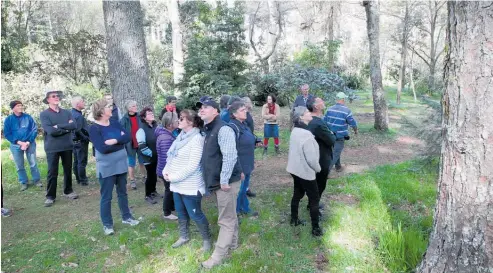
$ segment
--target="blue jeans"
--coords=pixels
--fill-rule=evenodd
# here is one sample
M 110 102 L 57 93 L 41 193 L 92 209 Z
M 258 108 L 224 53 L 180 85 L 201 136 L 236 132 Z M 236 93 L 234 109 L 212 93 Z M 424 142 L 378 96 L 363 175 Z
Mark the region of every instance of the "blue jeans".
M 127 177 L 127 173 L 123 173 L 103 178 L 100 176 L 99 180 L 101 188 L 100 189 L 101 196 L 100 207 L 100 213 L 102 222 L 105 227 L 113 227 L 113 221 L 111 211 L 111 202 L 113 194 L 113 188 L 116 184 L 116 190 L 118 197 L 118 203 L 123 221 L 132 218 L 128 204 L 127 189 L 126 190 Z
M 343 150 L 344 148 L 344 139 L 340 140 L 336 140 L 335 144 L 334 144 L 332 160 L 329 166 L 329 173 L 332 168 L 335 165 L 336 168 L 340 168 L 341 166 L 340 158 Z
M 10 149 L 12 153 L 16 167 L 18 178 L 21 184 L 28 184 L 28 177 L 24 165 L 24 154 L 26 154 L 26 157 L 29 164 L 33 183 L 40 181 L 40 174 L 39 170 L 37 166 L 36 157 L 36 143 L 34 142 L 29 145 L 26 151 L 20 150 L 20 145 L 14 144 L 10 144 Z
M 208 221 L 206 217 L 201 208 L 201 204 L 202 196 L 199 192 L 195 196 L 179 194 L 180 193 L 173 192 L 173 198 L 175 206 L 176 211 L 179 219 L 188 221 L 191 218 L 195 222 L 196 222 L 198 226 L 203 225 L 208 225 Z
M 241 186 L 238 194 L 237 201 L 237 205 L 236 212 L 239 213 L 246 213 L 246 214 L 250 213 L 249 201 L 247 197 L 246 193 L 248 189 L 250 182 L 251 173 L 247 174 L 245 174 L 245 179 L 241 182 Z

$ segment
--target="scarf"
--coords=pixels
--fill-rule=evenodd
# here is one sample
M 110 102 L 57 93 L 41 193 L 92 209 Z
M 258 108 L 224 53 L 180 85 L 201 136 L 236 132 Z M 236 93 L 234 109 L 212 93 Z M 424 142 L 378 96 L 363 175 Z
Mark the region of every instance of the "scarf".
M 178 150 L 179 150 L 183 147 L 196 135 L 200 133 L 200 130 L 197 128 L 193 128 L 192 130 L 187 133 L 183 131 L 179 134 L 172 144 L 167 153 L 167 162 L 169 162 L 174 158 L 176 158 L 178 154 Z
M 168 105 L 170 104 L 166 105 L 166 111 L 169 112 L 175 112 L 176 110 L 176 105 Z
M 275 114 L 275 103 L 270 104 L 268 103 L 269 114 Z

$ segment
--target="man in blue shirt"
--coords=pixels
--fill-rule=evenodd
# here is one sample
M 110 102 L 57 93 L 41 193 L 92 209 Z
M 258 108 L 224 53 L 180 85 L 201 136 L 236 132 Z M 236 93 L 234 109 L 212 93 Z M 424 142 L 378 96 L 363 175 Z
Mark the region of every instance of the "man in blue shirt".
M 331 163 L 329 167 L 329 173 L 331 168 L 335 165 L 336 171 L 339 172 L 343 171 L 343 168 L 341 164 L 340 159 L 344 146 L 344 141 L 350 139 L 348 129 L 348 125 L 352 127 L 356 135 L 358 133 L 357 124 L 353 117 L 350 109 L 345 106 L 345 99 L 349 97 L 343 92 L 339 92 L 336 96 L 337 100 L 336 104 L 330 107 L 325 115 L 324 120 L 327 124 L 329 128 L 336 136 L 336 141 L 334 145 L 333 154 Z
M 88 131 L 87 122 L 85 118 L 82 113 L 82 111 L 85 107 L 85 102 L 83 98 L 79 96 L 75 96 L 77 97 L 72 98 L 72 111 L 71 109 L 72 116 L 77 127 L 72 133 L 72 138 L 74 143 L 73 154 L 74 159 L 73 164 L 73 171 L 76 178 L 76 182 L 84 186 L 88 186 L 88 179 L 86 173 L 86 169 L 88 157 L 88 153 L 89 135 Z
M 30 167 L 33 184 L 42 188 L 42 184 L 40 181 L 40 175 L 36 159 L 36 144 L 35 140 L 37 135 L 37 126 L 33 118 L 29 115 L 23 112 L 24 109 L 21 101 L 16 100 L 10 103 L 10 108 L 12 109 L 13 113 L 7 117 L 4 123 L 4 134 L 6 139 L 11 143 L 10 147 L 16 166 L 18 177 L 21 184 L 21 191 L 27 190 L 28 184 L 28 177 L 24 165 L 24 154 L 25 154 Z

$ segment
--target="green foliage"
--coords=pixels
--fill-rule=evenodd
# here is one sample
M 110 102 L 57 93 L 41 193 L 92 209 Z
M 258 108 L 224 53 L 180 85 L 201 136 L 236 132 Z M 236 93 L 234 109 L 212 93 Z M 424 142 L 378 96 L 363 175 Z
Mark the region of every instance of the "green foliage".
M 325 41 L 315 44 L 309 43 L 305 43 L 305 48 L 299 52 L 294 54 L 294 63 L 295 63 L 304 67 L 308 67 L 325 68 L 329 70 L 333 69 L 336 62 L 339 49 L 343 41 L 337 40 L 323 40 Z
M 187 45 L 187 57 L 184 63 L 185 72 L 181 86 L 185 97 L 197 98 L 205 94 L 213 96 L 218 96 L 222 94 L 240 92 L 248 80 L 243 73 L 248 66 L 244 58 L 247 54 L 247 45 L 244 41 L 243 16 L 243 8 L 240 3 L 236 3 L 234 8 L 228 8 L 225 3 L 219 2 L 215 9 L 211 8 L 208 4 L 201 2 L 185 2 L 186 8 L 192 12 L 197 20 L 190 19 L 190 29 L 191 33 Z
M 5 150 L 9 149 L 10 146 L 10 142 L 7 140 L 3 138 L 1 141 L 1 149 L 2 151 Z
M 155 105 L 155 109 L 160 109 L 164 104 L 164 100 L 166 96 L 173 94 L 173 79 L 172 62 L 173 54 L 171 46 L 167 44 L 164 45 L 149 47 L 147 53 L 149 65 L 149 74 L 152 94 L 155 101 L 159 105 Z
M 269 74 L 254 76 L 251 80 L 254 84 L 252 92 L 253 100 L 260 104 L 265 103 L 267 95 L 271 93 L 276 95 L 281 105 L 290 105 L 299 93 L 299 86 L 306 83 L 310 85 L 310 92 L 322 98 L 328 102 L 332 102 L 337 92 L 344 91 L 351 94 L 351 91 L 346 88 L 344 80 L 336 74 L 330 73 L 325 68 L 315 68 L 311 67 L 307 68 L 299 65 L 286 65 L 277 71 Z
M 72 34 L 68 33 L 63 36 L 57 37 L 53 42 L 47 41 L 42 43 L 41 46 L 51 60 L 51 64 L 49 64 L 43 69 L 48 74 L 54 73 L 69 80 L 74 84 L 92 83 L 94 87 L 100 89 L 107 88 L 109 84 L 106 55 L 105 42 L 105 37 L 102 35 L 94 35 L 84 30 L 82 30 Z

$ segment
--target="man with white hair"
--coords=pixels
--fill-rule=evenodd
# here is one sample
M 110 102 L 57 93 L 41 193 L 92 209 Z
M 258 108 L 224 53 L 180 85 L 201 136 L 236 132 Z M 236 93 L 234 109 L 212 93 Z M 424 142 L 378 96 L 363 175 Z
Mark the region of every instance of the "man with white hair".
M 82 111 L 85 107 L 85 102 L 83 98 L 78 96 L 72 98 L 72 109 L 71 111 L 73 119 L 76 124 L 76 129 L 72 133 L 72 138 L 74 143 L 73 154 L 74 158 L 73 165 L 73 171 L 75 175 L 77 183 L 83 186 L 88 186 L 88 179 L 86 173 L 86 169 L 88 156 L 88 152 L 89 136 L 88 131 L 87 122 L 82 113 Z

